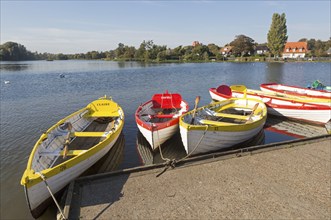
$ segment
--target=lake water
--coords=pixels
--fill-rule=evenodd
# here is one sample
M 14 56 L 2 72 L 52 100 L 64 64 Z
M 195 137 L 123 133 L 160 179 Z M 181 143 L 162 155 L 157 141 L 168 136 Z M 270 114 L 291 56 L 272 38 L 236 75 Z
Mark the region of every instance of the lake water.
M 0 107 L 1 117 L 0 155 L 1 161 L 1 202 L 0 219 L 31 219 L 26 203 L 22 186 L 20 184 L 20 179 L 26 166 L 28 158 L 34 144 L 40 135 L 59 120 L 73 112 L 84 107 L 90 102 L 104 95 L 112 96 L 114 100 L 121 105 L 125 113 L 125 125 L 123 131 L 124 137 L 123 152 L 119 168 L 127 168 L 142 165 L 142 159 L 138 154 L 137 143 L 141 140 L 134 118 L 134 112 L 140 104 L 150 99 L 153 94 L 166 91 L 180 93 L 185 100 L 193 107 L 196 95 L 201 96 L 200 106 L 211 102 L 208 89 L 223 84 L 243 84 L 252 89 L 259 89 L 259 84 L 267 82 L 275 82 L 301 86 L 305 86 L 317 79 L 326 84 L 330 85 L 330 63 L 208 63 L 186 64 L 142 64 L 134 62 L 86 61 L 34 61 L 32 62 L 0 62 L 0 69 L 1 103 Z M 274 141 L 272 134 L 266 133 L 265 142 Z M 291 138 L 277 136 L 278 139 L 286 140 Z M 11 82 L 5 84 L 5 80 Z M 61 78 L 62 73 L 65 77 Z

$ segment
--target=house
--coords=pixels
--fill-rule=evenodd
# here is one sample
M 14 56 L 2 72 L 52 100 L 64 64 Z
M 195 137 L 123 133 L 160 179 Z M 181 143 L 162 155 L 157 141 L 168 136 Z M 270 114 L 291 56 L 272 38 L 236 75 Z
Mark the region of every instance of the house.
M 327 55 L 331 55 L 331 47 L 326 51 Z
M 255 53 L 259 55 L 263 55 L 269 52 L 269 48 L 267 46 L 263 45 L 258 45 L 257 47 L 256 45 L 255 52 Z
M 192 44 L 193 48 L 194 47 L 201 45 L 202 44 L 198 41 L 194 41 Z
M 226 46 L 220 49 L 220 53 L 225 56 L 233 54 L 232 53 L 232 48 L 234 47 L 230 46 Z
M 304 58 L 308 50 L 307 42 L 287 42 L 284 48 L 283 55 L 282 53 L 282 58 Z

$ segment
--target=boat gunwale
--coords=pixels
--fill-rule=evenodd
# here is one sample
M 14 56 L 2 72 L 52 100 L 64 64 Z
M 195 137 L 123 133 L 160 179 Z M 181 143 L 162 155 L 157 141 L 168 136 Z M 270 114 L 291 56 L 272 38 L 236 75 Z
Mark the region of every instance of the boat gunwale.
M 142 127 L 150 131 L 159 130 L 161 130 L 173 125 L 178 124 L 180 116 L 188 112 L 189 107 L 188 103 L 184 100 L 183 99 L 180 101 L 186 105 L 182 107 L 182 109 L 185 108 L 183 111 L 183 113 L 177 117 L 175 117 L 169 118 L 169 120 L 162 122 L 157 122 L 151 123 L 153 122 L 147 122 L 141 119 L 141 116 L 139 115 L 144 106 L 145 106 L 153 101 L 154 100 L 149 100 L 138 107 L 135 113 L 135 115 L 136 123 Z
M 266 121 L 267 117 L 267 108 L 265 104 L 261 100 L 250 98 L 230 98 L 232 99 L 228 99 L 221 101 L 215 102 L 198 108 L 196 111 L 199 111 L 212 106 L 219 104 L 223 102 L 230 102 L 226 104 L 223 105 L 231 105 L 233 101 L 240 100 L 248 100 L 259 103 L 260 104 L 265 107 L 262 107 L 262 115 L 260 119 L 248 123 L 240 124 L 236 124 L 212 125 L 194 125 L 184 122 L 183 118 L 188 115 L 191 114 L 192 110 L 184 114 L 180 117 L 179 125 L 185 129 L 189 131 L 190 130 L 202 130 L 207 131 L 222 132 L 226 131 L 231 132 L 236 132 L 247 131 L 258 127 Z
M 306 88 L 301 87 L 297 86 L 288 85 L 276 83 L 262 83 L 264 84 L 260 84 L 261 91 L 262 90 L 268 90 L 268 91 L 273 93 L 280 94 L 288 95 L 298 97 L 304 97 L 322 99 L 326 99 L 330 100 L 331 96 L 331 92 L 324 90 L 318 90 Z M 301 93 L 290 91 L 292 90 L 281 90 L 273 87 L 271 86 L 275 86 L 280 87 L 280 86 L 284 87 L 297 89 L 311 91 L 309 92 L 319 93 L 318 95 L 314 95 L 305 93 L 306 94 L 299 94 Z M 289 92 L 287 93 L 286 91 L 287 91 Z M 325 94 L 327 95 L 322 95 Z

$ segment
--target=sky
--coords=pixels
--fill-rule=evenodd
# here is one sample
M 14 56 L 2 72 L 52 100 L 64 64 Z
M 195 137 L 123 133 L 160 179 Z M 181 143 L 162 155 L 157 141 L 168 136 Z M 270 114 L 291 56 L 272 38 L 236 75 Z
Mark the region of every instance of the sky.
M 63 53 L 67 54 L 80 53 L 85 53 L 89 51 L 105 51 L 117 49 L 119 43 L 138 48 L 141 42 L 151 40 L 157 45 L 165 45 L 169 48 L 174 48 L 181 45 L 191 45 L 194 40 L 207 45 L 212 42 L 221 47 L 234 40 L 237 35 L 245 35 L 260 43 L 267 43 L 267 34 L 270 28 L 273 13 L 286 14 L 288 41 L 297 41 L 303 38 L 327 41 L 331 35 L 330 13 L 331 9 L 330 0 L 316 1 L 283 0 L 267 1 L 239 1 L 235 0 L 229 1 L 210 1 L 206 0 L 196 1 L 185 0 L 181 1 L 170 0 L 166 1 L 154 0 L 117 1 L 113 0 L 93 1 L 63 0 L 29 1 L 0 0 L 1 12 L 0 44 L 11 41 L 24 45 L 29 51 L 43 53 Z

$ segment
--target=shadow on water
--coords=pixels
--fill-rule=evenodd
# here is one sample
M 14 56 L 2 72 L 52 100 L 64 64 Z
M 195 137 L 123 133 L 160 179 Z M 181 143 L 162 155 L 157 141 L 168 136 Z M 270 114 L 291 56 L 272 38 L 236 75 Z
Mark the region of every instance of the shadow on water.
M 162 158 L 159 150 L 152 151 L 152 150 L 149 144 L 142 134 L 138 130 L 137 139 L 137 147 L 141 160 L 144 165 L 158 164 L 166 162 Z M 177 132 L 173 137 L 161 145 L 162 154 L 164 159 L 177 160 L 177 161 L 183 158 L 187 155 L 183 145 L 181 139 L 179 132 Z M 249 147 L 251 146 L 260 145 L 264 144 L 265 140 L 265 134 L 263 129 L 257 135 L 250 139 L 246 141 L 236 145 L 226 148 L 216 151 L 206 153 L 209 154 L 231 150 Z
M 139 154 L 140 160 L 141 158 L 141 163 L 145 165 L 158 164 L 165 162 L 166 161 L 162 159 L 159 148 L 154 151 L 153 151 L 150 145 L 140 131 L 138 131 L 137 134 L 137 150 Z M 164 159 L 171 159 L 169 160 L 175 159 L 177 160 L 182 158 L 186 156 L 186 152 L 183 145 L 181 140 L 180 133 L 176 132 L 177 133 L 173 136 L 171 138 L 161 145 L 161 149 L 162 153 Z
M 275 82 L 279 83 L 283 82 L 284 66 L 284 64 L 282 63 L 267 63 L 266 74 L 266 81 L 269 82 Z

